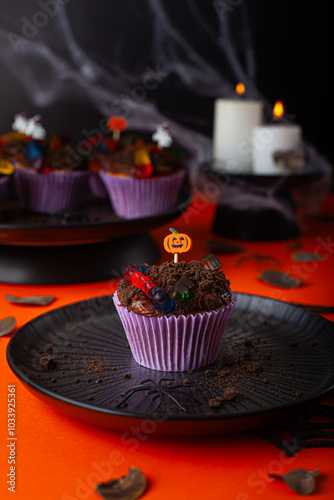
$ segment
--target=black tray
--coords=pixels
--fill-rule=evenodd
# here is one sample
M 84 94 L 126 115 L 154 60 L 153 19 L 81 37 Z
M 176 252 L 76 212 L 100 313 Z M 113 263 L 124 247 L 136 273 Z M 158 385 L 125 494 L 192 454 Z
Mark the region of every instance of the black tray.
M 0 210 L 0 241 L 1 245 L 36 246 L 52 246 L 79 245 L 109 241 L 133 235 L 144 233 L 169 222 L 180 216 L 190 204 L 192 198 L 189 186 L 183 185 L 176 205 L 163 213 L 135 219 L 123 219 L 115 215 L 109 201 L 101 201 L 91 198 L 87 198 L 80 208 L 75 212 L 50 215 L 33 213 L 21 208 L 16 200 L 7 200 L 1 203 Z
M 220 354 L 216 362 L 208 367 L 188 372 L 169 373 L 152 370 L 140 366 L 134 361 L 110 295 L 71 304 L 51 311 L 32 320 L 15 332 L 8 344 L 7 359 L 12 370 L 35 396 L 63 413 L 85 422 L 119 430 L 129 429 L 133 425 L 144 426 L 143 432 L 170 435 L 205 435 L 246 430 L 277 422 L 294 413 L 303 411 L 321 401 L 334 388 L 334 327 L 332 323 L 318 315 L 302 308 L 272 299 L 238 293 L 237 303 L 225 332 Z M 234 399 L 214 409 L 210 401 L 220 397 L 231 383 L 239 393 Z M 57 361 L 56 369 L 46 371 L 40 367 L 41 355 L 49 355 Z M 248 374 L 236 376 L 239 366 L 250 366 Z M 239 362 L 231 367 L 231 357 Z M 227 372 L 222 376 L 221 368 Z
M 101 281 L 121 277 L 124 266 L 129 263 L 138 264 L 145 262 L 152 264 L 159 259 L 159 250 L 148 231 L 174 220 L 183 214 L 191 202 L 191 189 L 185 184 L 181 189 L 176 206 L 161 214 L 135 219 L 121 219 L 114 214 L 109 201 L 100 201 L 90 198 L 86 199 L 80 209 L 73 213 L 61 213 L 53 215 L 35 214 L 21 209 L 16 200 L 8 200 L 2 203 L 0 209 L 0 282 L 15 284 L 68 284 Z

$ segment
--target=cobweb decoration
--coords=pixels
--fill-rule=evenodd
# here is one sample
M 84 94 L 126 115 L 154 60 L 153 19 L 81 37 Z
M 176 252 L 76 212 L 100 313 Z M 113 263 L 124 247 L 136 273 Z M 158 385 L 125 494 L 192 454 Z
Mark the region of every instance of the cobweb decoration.
M 274 435 L 274 429 L 271 433 L 261 432 L 253 432 L 256 436 L 270 443 L 283 451 L 287 457 L 291 457 L 295 455 L 300 451 L 313 448 L 334 448 L 334 406 L 324 404 L 320 404 L 319 406 L 303 414 L 297 416 L 286 424 L 278 427 L 291 435 L 291 440 L 282 440 Z M 318 416 L 327 417 L 329 421 L 323 422 L 314 422 L 313 418 Z

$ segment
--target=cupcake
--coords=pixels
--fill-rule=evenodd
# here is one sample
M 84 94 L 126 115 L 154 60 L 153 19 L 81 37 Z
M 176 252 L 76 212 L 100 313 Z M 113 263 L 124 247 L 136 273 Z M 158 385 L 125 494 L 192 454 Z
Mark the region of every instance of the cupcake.
M 149 216 L 162 213 L 176 205 L 181 186 L 186 176 L 186 169 L 178 151 L 161 145 L 146 141 L 135 135 L 129 135 L 119 140 L 113 148 L 101 154 L 102 168 L 99 174 L 106 188 L 115 213 L 120 217 L 129 219 Z
M 36 139 L 22 133 L 14 132 L 6 135 L 3 141 L 2 154 L 15 164 L 14 185 L 18 201 L 23 208 L 35 212 L 50 214 L 62 211 L 71 211 L 78 208 L 88 187 L 89 172 L 85 161 L 69 144 L 67 140 L 62 140 L 54 134 L 48 134 L 42 139 Z
M 236 295 L 231 289 L 218 260 L 214 256 L 208 255 L 200 261 L 182 262 L 167 262 L 161 265 L 145 266 L 142 273 L 132 265 L 124 269 L 124 279 L 119 282 L 117 290 L 113 297 L 114 303 L 122 323 L 134 358 L 138 364 L 152 369 L 171 372 L 195 369 L 208 365 L 217 359 L 225 329 L 237 299 Z M 148 288 L 152 291 L 147 293 Z

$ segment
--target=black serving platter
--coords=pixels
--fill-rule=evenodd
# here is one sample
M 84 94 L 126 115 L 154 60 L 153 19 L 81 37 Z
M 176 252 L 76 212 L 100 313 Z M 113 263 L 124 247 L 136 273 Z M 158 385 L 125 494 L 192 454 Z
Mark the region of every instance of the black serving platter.
M 15 284 L 68 284 L 101 281 L 117 278 L 121 276 L 125 265 L 130 262 L 137 264 L 144 262 L 151 264 L 155 263 L 159 257 L 159 249 L 149 233 L 152 229 L 168 223 L 182 215 L 191 202 L 192 198 L 190 186 L 183 184 L 176 205 L 163 213 L 136 219 L 121 219 L 114 214 L 109 201 L 101 201 L 88 197 L 77 212 L 50 215 L 34 213 L 21 209 L 15 199 L 8 199 L 0 204 L 0 282 Z
M 168 223 L 181 215 L 189 205 L 192 198 L 191 191 L 188 185 L 184 184 L 180 191 L 177 203 L 174 207 L 162 213 L 134 219 L 124 219 L 115 215 L 108 200 L 100 200 L 88 197 L 77 211 L 68 213 L 44 214 L 33 213 L 21 208 L 16 199 L 9 199 L 2 202 L 0 208 L 0 244 L 4 245 L 33 246 L 50 246 L 81 245 L 99 242 L 104 242 L 147 232 L 155 228 Z
M 124 331 L 114 307 L 111 295 L 78 302 L 51 311 L 35 318 L 15 332 L 8 344 L 7 359 L 11 370 L 35 396 L 59 411 L 81 421 L 117 430 L 127 430 L 134 424 L 144 426 L 143 432 L 165 435 L 206 435 L 248 430 L 275 423 L 313 406 L 327 396 L 334 387 L 334 327 L 332 323 L 318 315 L 297 306 L 267 298 L 239 293 L 237 303 L 228 325 L 217 361 L 208 367 L 186 372 L 169 373 L 147 369 L 137 364 L 131 354 Z M 212 403 L 223 396 L 226 389 L 232 387 L 237 394 L 231 401 L 225 400 L 215 408 Z M 47 371 L 40 365 L 42 355 L 48 355 L 56 361 L 56 366 Z M 243 366 L 246 370 L 246 374 L 238 370 Z
M 300 173 L 290 174 L 271 174 L 235 173 L 225 169 L 213 161 L 208 161 L 199 165 L 199 172 L 205 175 L 211 180 L 215 181 L 223 187 L 230 186 L 237 186 L 238 188 L 247 190 L 252 189 L 266 189 L 271 190 L 273 195 L 290 194 L 293 189 L 301 188 L 310 185 L 326 175 L 327 171 L 321 165 L 317 170 L 314 166 L 310 166 Z

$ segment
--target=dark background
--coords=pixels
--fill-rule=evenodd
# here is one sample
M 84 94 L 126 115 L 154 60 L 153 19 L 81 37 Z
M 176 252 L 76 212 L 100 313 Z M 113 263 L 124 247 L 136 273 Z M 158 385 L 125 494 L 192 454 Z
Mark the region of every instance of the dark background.
M 264 98 L 267 104 L 267 115 L 276 100 L 282 100 L 289 118 L 302 126 L 304 137 L 333 164 L 334 160 L 331 126 L 333 108 L 332 104 L 331 75 L 332 55 L 330 3 L 323 1 L 314 2 L 275 0 L 217 0 L 213 2 L 204 0 L 125 0 L 121 2 L 101 0 L 69 0 L 65 8 L 68 20 L 63 21 L 56 15 L 32 40 L 46 46 L 51 43 L 54 53 L 61 59 L 68 60 L 68 53 L 57 23 L 66 22 L 70 24 L 72 34 L 79 48 L 99 65 L 100 76 L 95 89 L 87 91 L 76 76 L 75 84 L 68 84 L 69 93 L 59 92 L 53 98 L 48 98 L 48 86 L 53 86 L 59 75 L 56 70 L 46 78 L 46 65 L 39 62 L 39 54 L 12 56 L 6 38 L 8 31 L 18 33 L 22 25 L 22 16 L 30 18 L 40 7 L 37 1 L 0 0 L 0 26 L 3 33 L 0 62 L 0 86 L 1 102 L 0 133 L 8 132 L 15 112 L 41 113 L 46 126 L 75 135 L 77 130 L 93 129 L 105 114 L 100 99 L 100 89 L 112 91 L 113 96 L 127 92 L 141 81 L 142 70 L 146 65 L 166 64 L 176 56 L 179 70 L 173 65 L 168 77 L 155 89 L 149 92 L 149 100 L 154 103 L 158 112 L 190 130 L 211 138 L 212 130 L 214 97 L 230 97 L 240 76 L 245 80 L 251 97 Z M 186 42 L 186 46 L 159 44 L 159 11 L 172 22 L 171 34 Z M 222 31 L 227 33 L 227 44 L 216 45 L 215 39 Z M 187 82 L 187 75 L 197 63 L 196 77 Z M 140 106 L 134 113 L 134 125 L 138 124 L 141 111 Z M 146 125 L 150 126 L 156 115 L 148 112 Z M 31 89 L 34 84 L 41 87 L 33 99 Z M 196 17 L 200 16 L 206 23 L 196 24 Z M 224 51 L 233 53 L 233 59 L 226 57 Z M 101 76 L 102 69 L 110 73 L 108 77 Z M 158 48 L 165 50 L 162 58 Z M 26 69 L 20 74 L 20 65 Z M 29 64 L 35 71 L 29 72 Z
M 278 1 L 258 1 L 250 4 L 258 4 L 255 28 L 257 71 L 257 85 L 271 103 L 278 99 L 282 100 L 289 113 L 296 116 L 296 121 L 302 125 L 304 136 L 316 146 L 333 164 L 334 160 L 332 122 L 332 118 L 334 110 L 332 93 L 333 81 L 331 68 L 333 59 L 333 46 L 330 5 L 324 2 L 289 1 L 282 0 Z

